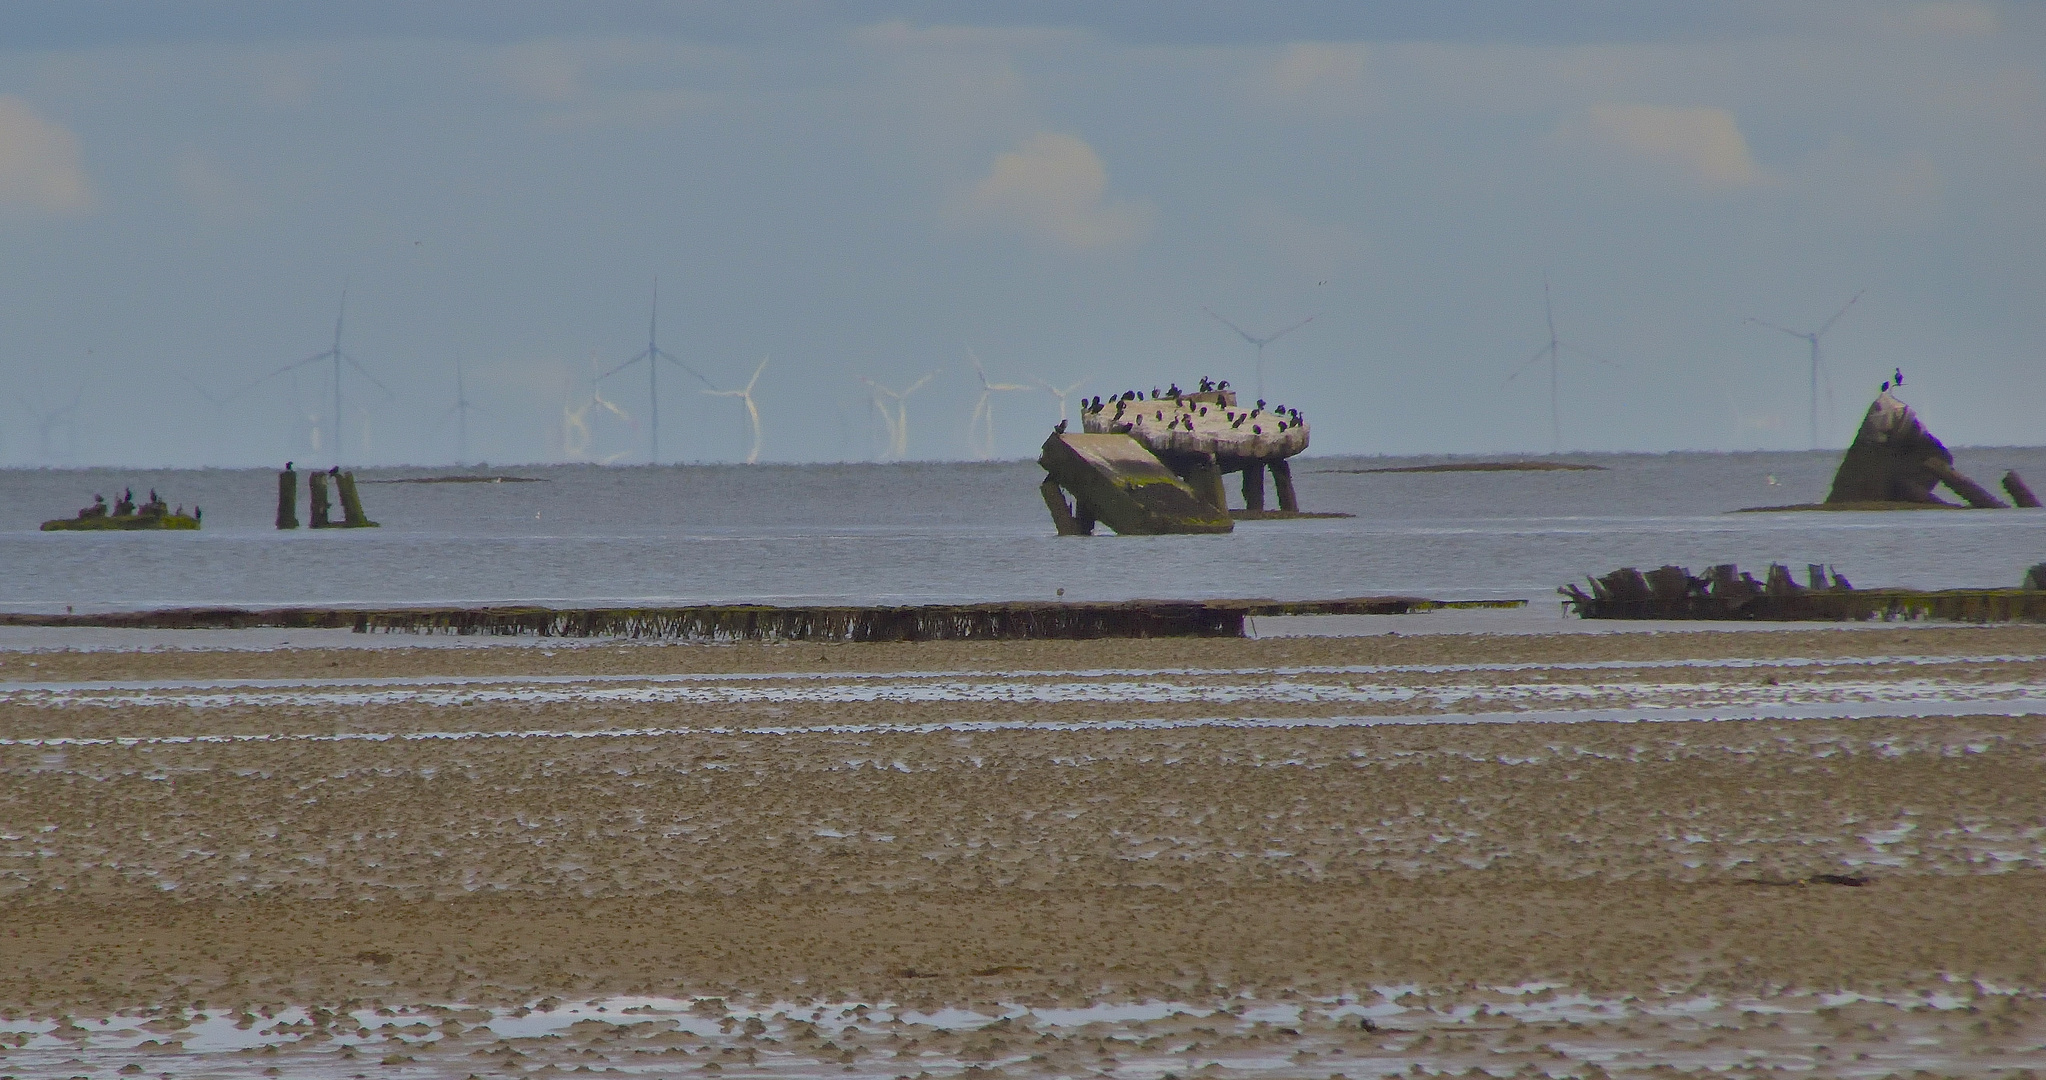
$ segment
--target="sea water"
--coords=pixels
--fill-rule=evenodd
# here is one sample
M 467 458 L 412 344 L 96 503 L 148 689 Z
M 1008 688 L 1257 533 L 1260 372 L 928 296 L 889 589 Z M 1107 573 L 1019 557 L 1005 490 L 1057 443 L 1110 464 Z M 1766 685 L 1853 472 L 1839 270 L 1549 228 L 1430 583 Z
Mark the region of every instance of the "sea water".
M 1732 514 L 1738 508 L 1822 500 L 1840 455 L 1830 452 L 1566 456 L 1557 460 L 1600 466 L 1596 471 L 1390 474 L 1345 471 L 1429 463 L 1432 459 L 1306 457 L 1294 461 L 1302 508 L 1355 517 L 1243 523 L 1223 536 L 1058 538 L 1037 490 L 1043 474 L 1032 462 L 778 465 L 581 466 L 360 470 L 363 501 L 378 530 L 275 530 L 275 473 L 262 470 L 0 469 L 0 610 L 121 610 L 168 606 L 532 604 L 659 605 L 713 602 L 900 604 L 1017 600 L 1241 597 L 1318 598 L 1376 594 L 1551 600 L 1557 585 L 1628 565 L 1739 563 L 1759 575 L 1768 562 L 1830 564 L 1860 587 L 2010 587 L 2046 555 L 2046 511 Z M 206 513 L 201 532 L 41 533 L 36 526 L 127 488 Z M 2046 447 L 1958 450 L 1957 466 L 1988 486 L 2013 467 L 2046 491 Z M 462 473 L 531 477 L 535 482 L 413 484 L 370 481 Z

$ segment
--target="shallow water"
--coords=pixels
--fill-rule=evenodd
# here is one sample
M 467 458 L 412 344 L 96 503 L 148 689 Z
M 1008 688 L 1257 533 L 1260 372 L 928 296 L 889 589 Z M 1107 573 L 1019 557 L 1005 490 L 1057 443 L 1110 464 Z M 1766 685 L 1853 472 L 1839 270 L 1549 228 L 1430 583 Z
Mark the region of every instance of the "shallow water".
M 1605 467 L 1594 472 L 1367 475 L 1337 471 L 1427 460 L 1312 458 L 1296 462 L 1304 507 L 1353 513 L 1355 518 L 1245 523 L 1227 537 L 1057 539 L 1035 489 L 1041 474 L 1033 463 L 861 465 L 490 468 L 489 472 L 544 478 L 545 483 L 364 485 L 364 499 L 380 530 L 274 530 L 274 474 L 257 470 L 0 470 L 0 610 L 92 610 L 194 605 L 545 603 L 562 605 L 775 602 L 921 603 L 1054 598 L 1089 600 L 1263 596 L 1302 598 L 1401 593 L 1443 597 L 1550 597 L 1556 585 L 1623 565 L 1791 564 L 1830 563 L 1860 586 L 2015 586 L 2027 566 L 2046 558 L 2046 511 L 1729 515 L 1740 507 L 1813 501 L 1824 496 L 1837 452 L 1572 456 Z M 42 534 L 35 526 L 124 487 L 160 490 L 171 504 L 206 508 L 202 533 Z M 2007 467 L 2046 479 L 2046 448 L 1961 450 L 1962 471 L 1992 485 Z M 422 474 L 421 470 L 363 470 L 364 480 Z

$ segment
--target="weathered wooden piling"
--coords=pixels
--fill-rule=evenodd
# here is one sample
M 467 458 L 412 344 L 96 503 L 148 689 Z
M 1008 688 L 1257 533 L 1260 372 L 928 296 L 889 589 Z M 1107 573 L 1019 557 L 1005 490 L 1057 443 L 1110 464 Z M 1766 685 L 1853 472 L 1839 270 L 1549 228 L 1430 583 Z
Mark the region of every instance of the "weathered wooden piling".
M 281 530 L 298 528 L 300 524 L 296 514 L 297 494 L 297 472 L 288 468 L 279 472 L 278 484 L 277 509 L 275 523 L 276 528 Z
M 793 640 L 854 642 L 1243 636 L 1246 619 L 1260 616 L 1402 614 L 1449 609 L 1520 608 L 1525 600 L 1444 601 L 1396 596 L 1299 601 L 1252 600 L 1075 602 L 1018 602 L 904 607 L 717 605 L 670 608 L 555 609 L 535 607 L 428 608 L 370 610 L 339 608 L 238 609 L 214 608 L 61 615 L 0 612 L 0 625 L 141 628 L 153 629 L 348 628 L 361 632 L 490 635 L 661 637 L 700 641 Z
M 336 475 L 336 483 L 344 515 L 343 527 L 349 528 L 378 527 L 378 523 L 368 519 L 361 505 L 353 472 L 341 472 Z
M 1969 622 L 2046 621 L 2046 594 L 2031 577 L 2021 589 L 1961 589 L 1926 591 L 1899 589 L 1856 589 L 1836 573 L 1828 583 L 1826 566 L 1809 566 L 1811 586 L 1797 585 L 1787 567 L 1772 564 L 1763 582 L 1729 564 L 1709 568 L 1703 577 L 1693 577 L 1682 567 L 1668 566 L 1644 575 L 1629 567 L 1589 580 L 1590 594 L 1571 584 L 1558 589 L 1568 606 L 1585 619 L 1739 620 L 1748 621 L 1887 621 L 1933 619 Z
M 2015 470 L 2006 472 L 2002 480 L 2002 485 L 2011 498 L 2014 505 L 2021 508 L 2040 508 L 2042 503 Z
M 309 528 L 320 529 L 333 527 L 327 474 L 315 470 L 308 475 L 309 493 Z

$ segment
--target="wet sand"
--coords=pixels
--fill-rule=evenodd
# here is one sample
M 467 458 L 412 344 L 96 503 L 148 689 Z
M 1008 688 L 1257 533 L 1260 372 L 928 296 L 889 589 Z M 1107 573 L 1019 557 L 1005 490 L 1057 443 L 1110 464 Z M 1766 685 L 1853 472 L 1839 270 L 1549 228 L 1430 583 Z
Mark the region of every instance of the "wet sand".
M 1916 627 L 1876 630 L 921 644 L 0 652 L 0 1074 L 157 1073 L 469 1076 L 584 1066 L 649 1075 L 948 1075 L 999 1068 L 1012 1075 L 1379 1075 L 1410 1070 L 1573 1075 L 1640 1069 L 2011 1075 L 2046 1058 L 2046 627 Z

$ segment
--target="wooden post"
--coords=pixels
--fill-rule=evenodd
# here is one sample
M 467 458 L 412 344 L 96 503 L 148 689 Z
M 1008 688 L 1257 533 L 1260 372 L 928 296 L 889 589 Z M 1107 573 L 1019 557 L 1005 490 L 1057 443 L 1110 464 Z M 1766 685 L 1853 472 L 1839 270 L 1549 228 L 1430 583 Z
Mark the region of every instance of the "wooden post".
M 327 481 L 328 475 L 317 470 L 309 474 L 309 527 L 317 529 L 332 527 L 330 498 Z
M 1054 479 L 1049 476 L 1040 484 L 1040 491 L 1053 519 L 1058 536 L 1090 535 L 1093 522 L 1090 517 L 1084 529 L 1076 517 L 1063 492 Z
M 2015 506 L 2022 508 L 2040 508 L 2042 504 L 2039 499 L 2013 469 L 2007 472 L 2002 481 L 2002 485 L 2010 495 Z
M 359 500 L 354 475 L 350 472 L 342 472 L 335 478 L 344 514 L 343 526 L 351 528 L 364 527 L 377 527 L 377 523 L 367 519 Z
M 1265 465 L 1261 462 L 1250 462 L 1243 467 L 1241 486 L 1246 510 L 1256 512 L 1264 511 L 1265 495 Z
M 297 475 L 294 469 L 286 469 L 279 472 L 278 481 L 277 509 L 275 523 L 276 528 L 281 530 L 299 528 L 299 523 L 296 513 L 296 495 Z
M 1290 462 L 1286 459 L 1281 458 L 1270 463 L 1280 511 L 1297 513 L 1299 508 L 1290 468 Z

